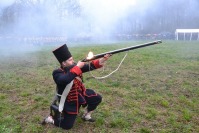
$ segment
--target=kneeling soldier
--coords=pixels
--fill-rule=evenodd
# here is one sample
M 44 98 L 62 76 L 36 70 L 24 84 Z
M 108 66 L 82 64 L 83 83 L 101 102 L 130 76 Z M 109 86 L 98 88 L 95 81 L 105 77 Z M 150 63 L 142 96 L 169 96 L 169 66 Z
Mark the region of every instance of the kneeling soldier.
M 64 129 L 71 129 L 73 126 L 78 113 L 81 106 L 86 107 L 83 115 L 82 118 L 84 121 L 94 122 L 95 121 L 91 116 L 92 113 L 102 101 L 102 97 L 94 91 L 91 89 L 86 89 L 82 82 L 82 73 L 87 72 L 91 70 L 97 69 L 103 66 L 104 62 L 111 56 L 107 54 L 104 57 L 97 60 L 91 61 L 90 65 L 80 61 L 76 64 L 74 61 L 72 56 L 66 45 L 67 44 L 65 44 L 60 47 L 54 50 L 53 52 L 60 64 L 60 68 L 53 71 L 53 78 L 56 84 L 57 88 L 59 107 L 56 105 L 51 105 L 51 115 L 50 115 L 44 119 L 43 124 L 48 123 L 54 124 L 56 126 L 60 127 Z M 62 108 L 61 106 L 63 106 L 63 110 Z

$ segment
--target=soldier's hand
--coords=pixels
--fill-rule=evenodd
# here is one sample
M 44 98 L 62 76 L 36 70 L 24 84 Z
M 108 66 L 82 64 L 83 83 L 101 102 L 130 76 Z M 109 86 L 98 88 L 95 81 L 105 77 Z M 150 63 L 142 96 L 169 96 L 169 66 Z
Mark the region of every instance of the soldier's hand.
M 77 65 L 80 69 L 81 68 L 85 65 L 85 62 L 78 61 Z
M 108 54 L 104 55 L 104 57 L 100 59 L 99 60 L 99 64 L 102 65 L 106 62 L 104 61 L 107 61 L 108 60 L 111 55 L 112 57 L 112 54 Z
M 105 56 L 104 54 L 104 58 L 103 56 L 104 61 L 108 60 L 111 55 L 112 57 L 112 54 L 106 54 Z

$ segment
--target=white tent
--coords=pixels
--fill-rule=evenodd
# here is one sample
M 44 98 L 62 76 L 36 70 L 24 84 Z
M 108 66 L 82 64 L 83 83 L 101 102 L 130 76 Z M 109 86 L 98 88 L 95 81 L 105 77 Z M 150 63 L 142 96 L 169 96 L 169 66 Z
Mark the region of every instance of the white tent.
M 183 33 L 184 35 L 184 41 L 186 38 L 185 37 L 186 33 L 189 34 L 190 34 L 190 36 L 189 40 L 193 40 L 192 39 L 193 32 L 194 34 L 198 34 L 197 36 L 197 40 L 199 40 L 199 33 L 199 29 L 176 29 L 175 36 L 176 40 L 180 39 L 179 38 L 179 33 Z

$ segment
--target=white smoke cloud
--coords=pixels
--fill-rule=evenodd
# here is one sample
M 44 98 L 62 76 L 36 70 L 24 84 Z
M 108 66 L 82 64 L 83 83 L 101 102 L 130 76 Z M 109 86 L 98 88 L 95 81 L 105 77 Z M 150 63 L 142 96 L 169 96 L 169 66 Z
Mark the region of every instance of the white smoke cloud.
M 137 17 L 141 18 L 146 14 L 148 9 L 151 8 L 156 8 L 154 7 L 156 0 L 80 0 L 80 3 L 83 10 L 82 11 L 83 16 L 82 21 L 86 22 L 91 25 L 92 29 L 91 34 L 96 37 L 100 38 L 111 38 L 111 35 L 119 34 L 121 29 L 117 27 L 121 27 L 122 23 L 124 24 L 125 22 L 125 26 L 132 25 L 130 21 L 128 20 L 130 19 L 132 20 Z M 133 14 L 130 18 L 129 18 L 129 14 Z M 133 15 L 135 14 L 136 16 Z
M 23 2 L 22 10 L 20 13 L 16 13 L 17 17 L 16 17 L 9 23 L 3 23 L 6 25 L 0 25 L 1 31 L 3 31 L 7 34 L 10 34 L 18 36 L 66 36 L 67 38 L 90 37 L 99 40 L 114 39 L 110 37 L 119 34 L 123 29 L 128 31 L 124 33 L 136 33 L 132 30 L 135 30 L 138 26 L 138 29 L 146 28 L 151 29 L 153 25 L 149 24 L 148 25 L 150 18 L 153 18 L 153 15 L 158 13 L 162 14 L 164 3 L 170 3 L 173 7 L 177 6 L 178 2 L 177 0 L 169 0 L 165 2 L 157 0 L 73 0 L 22 0 L 1 0 L 0 5 L 4 7 L 12 5 L 14 1 L 17 6 L 16 1 Z M 192 0 L 193 6 L 194 3 L 198 0 Z M 73 15 L 74 11 L 77 10 L 77 14 Z M 32 4 L 26 4 L 31 1 L 34 3 Z M 17 11 L 21 8 L 16 7 Z M 79 11 L 76 7 L 80 7 Z M 139 25 L 141 21 L 143 25 Z M 14 9 L 12 6 L 10 9 Z M 185 2 L 187 0 L 182 0 Z
M 93 33 L 94 34 L 102 35 L 109 34 L 114 27 L 113 27 L 117 20 L 126 15 L 130 9 L 133 9 L 136 4 L 136 0 L 80 0 L 80 4 L 83 10 L 82 13 L 84 17 L 84 21 L 86 21 L 91 24 Z
M 9 28 L 5 32 L 11 32 L 16 35 L 29 35 L 27 34 L 39 36 L 43 35 L 46 36 L 53 35 L 58 36 L 56 35 L 61 35 L 74 38 L 74 37 L 81 36 L 91 35 L 96 38 L 109 37 L 113 32 L 116 33 L 118 29 L 117 30 L 118 23 L 126 21 L 128 21 L 123 19 L 130 14 L 128 13 L 136 12 L 145 11 L 147 7 L 150 7 L 151 3 L 156 0 L 95 0 L 77 0 L 75 4 L 79 4 L 80 8 L 80 15 L 75 17 L 69 14 L 73 12 L 75 5 L 71 5 L 70 0 L 64 0 L 54 1 L 42 0 L 38 1 L 36 0 L 32 0 L 33 4 L 41 7 L 35 7 L 40 10 L 35 10 L 31 7 L 24 7 L 24 8 L 21 14 L 18 18 L 15 18 L 15 22 L 5 28 Z M 11 5 L 13 2 L 17 3 L 16 0 L 1 0 L 2 5 L 7 6 Z M 60 19 L 60 14 L 57 13 L 62 9 L 66 8 L 67 7 L 66 11 L 62 13 L 62 17 Z M 27 2 L 26 0 L 22 2 Z

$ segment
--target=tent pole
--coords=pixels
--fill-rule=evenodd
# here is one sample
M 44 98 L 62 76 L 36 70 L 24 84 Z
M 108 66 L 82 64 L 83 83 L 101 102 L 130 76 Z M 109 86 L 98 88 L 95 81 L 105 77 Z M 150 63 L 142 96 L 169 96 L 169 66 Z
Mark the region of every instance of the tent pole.
M 192 39 L 192 33 L 191 31 L 190 40 L 191 42 Z
M 185 40 L 185 31 L 184 33 L 184 42 Z

